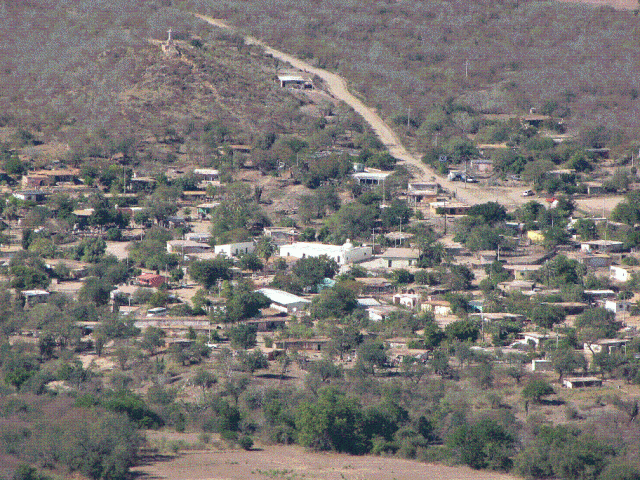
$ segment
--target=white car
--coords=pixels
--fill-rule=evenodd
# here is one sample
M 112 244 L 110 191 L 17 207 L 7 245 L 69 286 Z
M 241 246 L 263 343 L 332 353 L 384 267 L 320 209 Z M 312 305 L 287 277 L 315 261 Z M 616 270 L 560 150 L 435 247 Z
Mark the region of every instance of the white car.
M 524 197 L 534 196 L 535 194 L 535 192 L 531 190 L 527 190 L 523 192 L 522 195 Z

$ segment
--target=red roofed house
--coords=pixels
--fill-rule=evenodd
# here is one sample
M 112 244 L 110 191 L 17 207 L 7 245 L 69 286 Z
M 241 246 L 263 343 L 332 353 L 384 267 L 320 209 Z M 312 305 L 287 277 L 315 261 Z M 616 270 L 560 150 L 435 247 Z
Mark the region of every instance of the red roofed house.
M 166 280 L 164 276 L 156 274 L 148 273 L 144 273 L 137 277 L 137 281 L 140 286 L 158 288 L 164 284 Z

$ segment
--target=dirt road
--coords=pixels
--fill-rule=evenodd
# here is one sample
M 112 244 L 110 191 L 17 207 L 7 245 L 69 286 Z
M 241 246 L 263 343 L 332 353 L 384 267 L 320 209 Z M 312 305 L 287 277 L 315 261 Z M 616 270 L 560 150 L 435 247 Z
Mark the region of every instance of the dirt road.
M 137 478 L 153 480 L 261 480 L 275 479 L 306 480 L 428 480 L 434 479 L 461 480 L 516 480 L 514 476 L 485 471 L 476 471 L 466 467 L 450 467 L 400 459 L 370 456 L 350 456 L 345 454 L 308 452 L 302 448 L 294 446 L 266 446 L 253 451 L 232 450 L 188 451 L 175 458 L 165 458 L 134 468 Z
M 421 162 L 421 160 L 406 149 L 397 135 L 374 110 L 366 105 L 349 91 L 346 80 L 337 74 L 313 66 L 308 63 L 282 51 L 278 50 L 251 36 L 244 36 L 247 44 L 260 46 L 268 54 L 301 70 L 320 77 L 325 83 L 330 94 L 344 102 L 356 111 L 371 127 L 393 156 L 400 160 L 400 164 L 405 164 L 418 180 L 424 181 L 437 180 L 445 189 L 456 193 L 456 197 L 459 201 L 469 204 L 476 204 L 491 201 L 497 201 L 507 206 L 515 206 L 525 203 L 528 199 L 521 197 L 520 191 L 512 188 L 500 187 L 493 188 L 475 184 L 452 183 Z M 222 20 L 199 14 L 194 15 L 210 24 L 223 29 L 234 30 L 231 26 Z

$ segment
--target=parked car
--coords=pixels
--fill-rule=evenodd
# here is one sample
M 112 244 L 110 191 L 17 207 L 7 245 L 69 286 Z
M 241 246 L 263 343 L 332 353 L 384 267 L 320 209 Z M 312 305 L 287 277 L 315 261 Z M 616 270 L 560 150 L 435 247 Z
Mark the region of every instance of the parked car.
M 523 192 L 522 195 L 524 197 L 534 196 L 535 194 L 535 192 L 531 190 L 527 190 Z

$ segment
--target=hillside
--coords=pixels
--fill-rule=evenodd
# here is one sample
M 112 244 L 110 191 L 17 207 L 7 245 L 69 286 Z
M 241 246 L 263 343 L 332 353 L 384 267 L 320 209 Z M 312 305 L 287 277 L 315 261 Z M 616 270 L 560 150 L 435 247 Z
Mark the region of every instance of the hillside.
M 354 89 L 388 118 L 420 148 L 432 143 L 442 111 L 449 112 L 457 105 L 466 108 L 471 118 L 456 128 L 469 134 L 482 126 L 481 113 L 528 113 L 530 108 L 563 119 L 565 130 L 588 137 L 589 130 L 601 125 L 607 128 L 606 142 L 608 146 L 626 145 L 640 126 L 637 64 L 640 58 L 637 47 L 639 35 L 636 18 L 630 13 L 607 7 L 594 8 L 582 5 L 550 2 L 488 2 L 480 0 L 471 2 L 445 1 L 409 2 L 300 2 L 287 1 L 269 4 L 254 2 L 197 2 L 209 15 L 224 18 L 264 40 L 304 58 L 312 58 L 319 66 L 335 69 L 349 79 Z
M 2 6 L 1 28 L 0 119 L 4 141 L 21 148 L 41 143 L 68 143 L 72 149 L 66 154 L 76 164 L 86 157 L 109 157 L 120 151 L 128 162 L 155 160 L 163 163 L 186 162 L 206 165 L 222 143 L 255 144 L 275 134 L 313 132 L 317 116 L 308 99 L 296 96 L 279 88 L 272 63 L 257 50 L 244 45 L 242 38 L 212 30 L 189 15 L 168 7 L 158 7 L 152 2 L 137 2 L 135 8 L 107 6 L 94 7 L 92 2 L 77 2 L 71 7 L 61 2 L 53 8 L 36 1 L 25 5 Z M 170 27 L 180 56 L 168 56 L 160 49 Z

